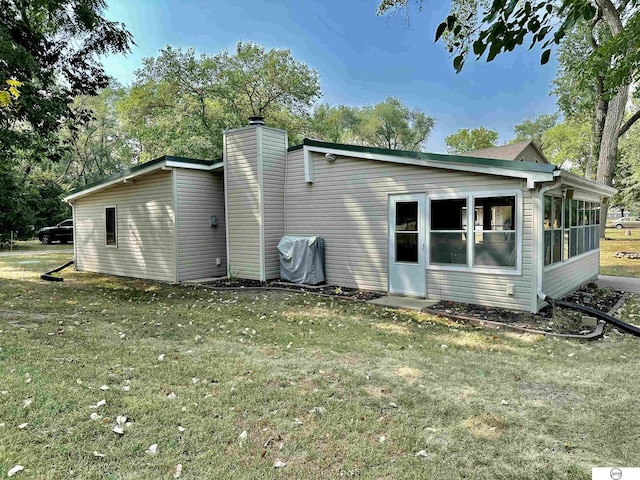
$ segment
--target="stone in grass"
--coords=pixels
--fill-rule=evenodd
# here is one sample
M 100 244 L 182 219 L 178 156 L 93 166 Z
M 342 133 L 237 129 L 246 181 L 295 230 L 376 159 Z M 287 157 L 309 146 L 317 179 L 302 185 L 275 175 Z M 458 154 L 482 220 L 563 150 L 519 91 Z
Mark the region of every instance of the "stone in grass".
M 426 458 L 428 455 L 426 451 L 427 450 L 420 450 L 414 455 L 417 457 L 422 458 Z
M 286 467 L 287 463 L 279 460 L 278 460 L 274 463 L 273 468 L 282 468 Z
M 586 316 L 582 316 L 582 326 L 589 327 L 596 327 L 598 323 L 598 319 L 596 317 L 588 316 L 584 315 Z
M 10 477 L 14 476 L 17 473 L 23 470 L 24 470 L 24 466 L 20 465 L 17 465 L 13 467 L 8 471 L 7 476 Z

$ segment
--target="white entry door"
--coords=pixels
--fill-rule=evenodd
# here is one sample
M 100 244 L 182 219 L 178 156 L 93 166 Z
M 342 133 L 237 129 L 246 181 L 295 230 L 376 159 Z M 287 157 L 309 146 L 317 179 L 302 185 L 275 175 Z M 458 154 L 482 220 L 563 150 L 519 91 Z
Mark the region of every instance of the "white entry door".
M 388 250 L 389 260 L 389 293 L 419 297 L 426 297 L 425 242 L 425 212 L 426 194 L 406 194 L 389 196 L 388 214 L 389 230 L 388 236 L 389 240 Z

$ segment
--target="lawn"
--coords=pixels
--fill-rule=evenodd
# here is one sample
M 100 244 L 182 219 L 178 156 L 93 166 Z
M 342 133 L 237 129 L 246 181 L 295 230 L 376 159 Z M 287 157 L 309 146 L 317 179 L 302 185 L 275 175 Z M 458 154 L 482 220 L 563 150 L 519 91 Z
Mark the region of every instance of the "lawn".
M 640 260 L 634 259 L 614 258 L 613 253 L 620 251 L 629 251 L 640 252 L 640 229 L 631 229 L 632 236 L 624 236 L 624 230 L 606 229 L 606 240 L 601 241 L 600 273 L 604 275 L 614 275 L 632 277 L 640 277 Z
M 172 478 L 177 464 L 182 466 L 180 478 L 346 478 L 591 479 L 591 466 L 640 466 L 640 340 L 611 331 L 600 341 L 582 343 L 511 334 L 457 325 L 423 315 L 395 312 L 363 304 L 284 292 L 222 292 L 68 271 L 62 284 L 41 282 L 38 274 L 68 259 L 68 255 L 54 254 L 27 260 L 23 257 L 0 258 L 0 478 L 18 463 L 26 468 L 14 478 L 62 479 Z M 634 297 L 624 309 L 623 318 L 640 318 L 640 300 Z M 120 415 L 127 418 L 121 434 L 112 432 Z M 286 467 L 274 469 L 275 461 L 286 462 Z M 146 453 L 156 443 L 156 454 Z
M 25 240 L 15 241 L 13 247 L 13 251 L 18 252 L 27 252 L 36 250 L 41 251 L 46 250 L 54 252 L 58 250 L 73 250 L 73 243 L 63 244 L 58 242 L 51 244 L 47 245 L 43 245 L 40 241 L 36 239 L 31 240 Z M 10 249 L 6 248 L 0 250 L 0 254 L 10 252 Z

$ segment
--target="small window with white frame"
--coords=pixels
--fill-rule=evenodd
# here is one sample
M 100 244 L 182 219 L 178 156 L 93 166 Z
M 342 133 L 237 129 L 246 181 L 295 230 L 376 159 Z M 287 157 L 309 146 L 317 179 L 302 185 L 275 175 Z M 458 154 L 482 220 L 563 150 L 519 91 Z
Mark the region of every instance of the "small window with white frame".
M 115 206 L 109 206 L 105 208 L 105 242 L 106 246 L 117 247 L 117 211 Z

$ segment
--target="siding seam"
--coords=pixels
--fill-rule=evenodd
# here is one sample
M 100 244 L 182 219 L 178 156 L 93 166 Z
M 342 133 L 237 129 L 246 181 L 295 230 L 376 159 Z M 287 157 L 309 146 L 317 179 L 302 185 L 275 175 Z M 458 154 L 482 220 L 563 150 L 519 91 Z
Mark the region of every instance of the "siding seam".
M 259 196 L 258 200 L 259 204 L 259 210 L 260 214 L 259 219 L 259 247 L 260 277 L 261 281 L 266 281 L 266 271 L 264 223 L 264 196 L 263 163 L 262 128 L 261 126 L 256 127 L 257 161 Z

